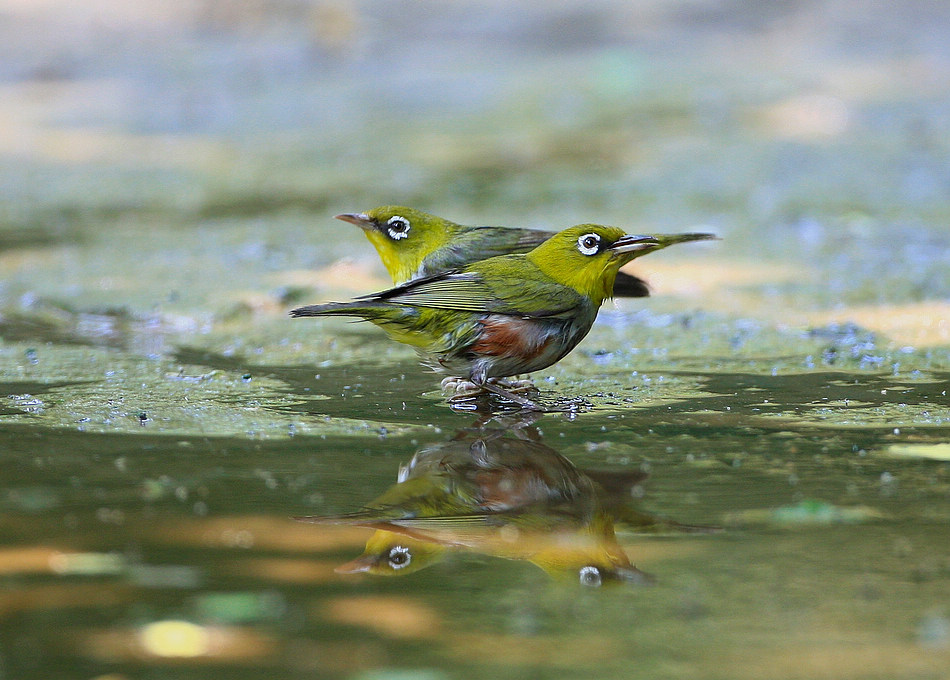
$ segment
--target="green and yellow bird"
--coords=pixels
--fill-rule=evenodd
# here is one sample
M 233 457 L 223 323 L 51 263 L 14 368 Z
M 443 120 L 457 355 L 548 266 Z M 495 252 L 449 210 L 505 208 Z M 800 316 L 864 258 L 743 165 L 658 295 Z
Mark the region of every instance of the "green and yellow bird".
M 440 217 L 404 206 L 381 206 L 363 213 L 342 213 L 335 218 L 357 225 L 376 249 L 394 284 L 401 284 L 413 279 L 463 267 L 476 261 L 499 255 L 525 253 L 535 248 L 553 235 L 551 231 L 511 227 L 462 225 Z M 649 289 L 645 281 L 633 275 L 618 272 L 613 287 L 613 295 L 620 297 L 649 297 Z M 653 235 L 657 242 L 651 252 L 676 243 L 714 238 L 711 234 L 687 233 L 670 235 Z
M 350 302 L 304 306 L 290 311 L 293 317 L 340 315 L 357 317 L 379 326 L 393 339 L 413 346 L 434 371 L 464 378 L 484 390 L 501 394 L 510 399 L 513 395 L 491 383 L 497 379 L 540 370 L 562 359 L 587 335 L 603 302 L 611 296 L 619 268 L 639 255 L 664 245 L 657 237 L 628 235 L 616 227 L 584 223 L 561 231 L 527 253 L 490 257 L 459 269 L 412 280 L 388 290 L 358 298 Z M 536 405 L 525 399 L 512 399 L 530 408 Z

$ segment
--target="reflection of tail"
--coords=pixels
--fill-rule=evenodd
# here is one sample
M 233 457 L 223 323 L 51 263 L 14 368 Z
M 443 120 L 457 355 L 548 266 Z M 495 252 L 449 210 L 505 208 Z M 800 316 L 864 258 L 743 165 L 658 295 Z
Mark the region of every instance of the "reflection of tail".
M 583 473 L 598 484 L 606 492 L 602 499 L 603 506 L 613 518 L 619 528 L 637 534 L 717 533 L 722 531 L 721 527 L 713 526 L 683 524 L 675 521 L 637 510 L 630 503 L 631 499 L 640 495 L 637 491 L 650 475 L 640 470 L 622 471 L 582 469 Z
M 581 472 L 601 486 L 610 498 L 627 501 L 632 497 L 636 496 L 636 488 L 644 483 L 649 477 L 649 473 L 639 470 L 604 470 L 584 468 Z
M 361 510 L 355 512 L 337 515 L 321 516 L 295 516 L 291 518 L 295 520 L 306 523 L 322 524 L 329 525 L 366 525 L 375 521 L 384 521 L 385 518 L 380 518 L 380 513 L 368 510 Z
M 649 297 L 649 285 L 643 280 L 636 276 L 620 272 L 617 275 L 614 285 L 613 294 L 619 297 Z
M 696 525 L 684 524 L 671 520 L 640 512 L 634 509 L 625 507 L 614 508 L 616 525 L 618 529 L 622 529 L 637 534 L 671 535 L 672 534 L 719 533 L 723 531 L 722 527 L 711 525 Z

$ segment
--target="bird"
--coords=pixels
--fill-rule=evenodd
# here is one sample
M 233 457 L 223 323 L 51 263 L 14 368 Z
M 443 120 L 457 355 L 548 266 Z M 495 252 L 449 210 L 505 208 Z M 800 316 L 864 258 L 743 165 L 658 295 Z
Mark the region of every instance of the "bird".
M 528 252 L 552 236 L 552 231 L 511 227 L 462 225 L 441 217 L 405 206 L 388 205 L 378 207 L 363 213 L 345 213 L 334 216 L 338 219 L 359 226 L 377 251 L 394 284 L 399 285 L 412 279 L 462 267 L 475 261 L 501 255 Z M 639 277 L 619 271 L 614 282 L 613 295 L 619 297 L 647 297 L 650 293 L 647 283 Z M 708 239 L 710 234 L 687 233 L 657 237 L 661 242 L 654 250 L 679 242 Z
M 457 269 L 416 278 L 395 287 L 351 300 L 299 307 L 290 311 L 291 317 L 352 316 L 376 324 L 394 340 L 411 345 L 433 371 L 463 378 L 483 391 L 492 392 L 529 409 L 539 409 L 538 405 L 497 385 L 498 380 L 547 368 L 565 356 L 587 335 L 603 302 L 612 296 L 614 282 L 620 267 L 641 254 L 665 246 L 660 237 L 625 234 L 619 227 L 583 223 L 558 232 L 527 253 L 502 255 L 480 260 Z

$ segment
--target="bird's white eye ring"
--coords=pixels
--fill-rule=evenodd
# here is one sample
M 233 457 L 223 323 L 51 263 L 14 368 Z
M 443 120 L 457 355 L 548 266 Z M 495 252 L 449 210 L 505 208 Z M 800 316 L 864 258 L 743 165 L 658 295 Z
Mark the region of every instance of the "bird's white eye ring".
M 601 585 L 602 581 L 600 570 L 594 566 L 589 565 L 582 567 L 579 571 L 579 580 L 582 585 L 593 587 L 597 587 Z
M 411 553 L 409 549 L 398 545 L 391 548 L 388 554 L 388 564 L 395 570 L 399 570 L 409 565 L 412 559 Z
M 577 245 L 579 251 L 584 255 L 590 256 L 599 252 L 601 238 L 595 233 L 588 233 L 578 238 Z
M 387 230 L 390 237 L 395 240 L 403 239 L 408 237 L 410 228 L 410 222 L 401 216 L 391 216 L 387 222 L 388 228 Z

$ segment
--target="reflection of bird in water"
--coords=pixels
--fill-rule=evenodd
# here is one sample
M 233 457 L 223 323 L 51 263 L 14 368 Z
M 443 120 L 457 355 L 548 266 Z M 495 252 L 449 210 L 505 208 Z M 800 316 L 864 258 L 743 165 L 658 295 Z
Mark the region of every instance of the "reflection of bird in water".
M 648 584 L 651 578 L 635 567 L 619 545 L 614 532 L 615 523 L 639 532 L 708 530 L 661 520 L 630 507 L 631 490 L 646 478 L 645 472 L 585 472 L 576 468 L 570 461 L 542 443 L 505 436 L 501 431 L 483 431 L 419 450 L 399 471 L 397 483 L 361 510 L 344 515 L 299 518 L 313 523 L 362 525 L 377 529 L 360 557 L 336 569 L 344 573 L 363 572 L 402 576 L 434 563 L 450 549 L 461 549 L 504 558 L 530 561 L 553 576 L 579 579 L 584 585 L 599 585 L 606 580 Z
M 367 541 L 363 554 L 351 561 L 339 566 L 334 570 L 338 573 L 369 573 L 375 575 L 384 575 L 403 576 L 425 568 L 442 559 L 450 548 L 433 540 L 415 537 L 405 532 L 377 529 Z M 306 518 L 309 522 L 325 519 L 330 523 L 334 523 L 334 518 Z

